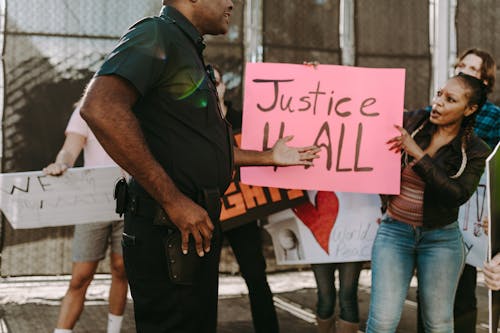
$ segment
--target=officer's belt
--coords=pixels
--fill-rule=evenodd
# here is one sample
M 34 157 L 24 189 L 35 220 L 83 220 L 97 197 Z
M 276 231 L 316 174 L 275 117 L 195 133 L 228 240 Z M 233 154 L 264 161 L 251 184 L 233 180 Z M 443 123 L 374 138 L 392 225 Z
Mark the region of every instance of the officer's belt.
M 159 214 L 164 216 L 162 217 L 168 219 L 159 203 L 155 200 L 146 192 L 133 179 L 129 183 L 129 187 L 127 205 L 127 211 L 136 216 L 151 218 L 157 218 Z M 208 213 L 212 220 L 218 220 L 220 213 L 221 202 L 220 201 L 220 191 L 216 188 L 211 189 L 202 189 L 194 202 L 203 207 Z

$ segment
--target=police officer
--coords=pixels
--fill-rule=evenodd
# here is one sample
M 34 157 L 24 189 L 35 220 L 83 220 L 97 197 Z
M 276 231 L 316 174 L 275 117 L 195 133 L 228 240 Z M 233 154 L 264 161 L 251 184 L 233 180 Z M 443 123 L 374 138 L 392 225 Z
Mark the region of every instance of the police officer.
M 271 150 L 262 152 L 233 149 L 231 130 L 221 115 L 212 73 L 205 65 L 202 54 L 204 34 L 222 34 L 227 32 L 233 5 L 232 0 L 163 0 L 164 6 L 159 16 L 146 18 L 132 26 L 109 55 L 90 83 L 84 96 L 81 114 L 111 157 L 133 177 L 129 182 L 128 191 L 126 203 L 123 245 L 125 265 L 133 299 L 137 332 L 216 332 L 218 264 L 220 253 L 220 233 L 218 221 L 220 209 L 220 194 L 224 193 L 232 176 L 233 162 L 240 165 L 311 165 L 319 150 L 315 147 L 292 148 L 285 145 L 292 137 L 280 139 Z

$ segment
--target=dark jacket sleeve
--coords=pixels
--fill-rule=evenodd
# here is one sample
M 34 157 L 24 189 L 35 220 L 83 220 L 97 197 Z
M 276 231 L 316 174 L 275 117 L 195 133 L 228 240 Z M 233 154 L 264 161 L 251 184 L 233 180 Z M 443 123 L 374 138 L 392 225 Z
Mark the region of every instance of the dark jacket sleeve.
M 487 145 L 478 138 L 474 137 L 469 144 L 469 149 L 467 149 L 467 164 L 465 170 L 458 178 L 454 179 L 448 176 L 445 170 L 439 165 L 427 154 L 412 167 L 415 171 L 426 183 L 426 191 L 432 191 L 435 198 L 439 198 L 441 204 L 451 207 L 456 207 L 461 205 L 469 199 L 476 189 L 485 167 L 485 162 L 489 152 Z

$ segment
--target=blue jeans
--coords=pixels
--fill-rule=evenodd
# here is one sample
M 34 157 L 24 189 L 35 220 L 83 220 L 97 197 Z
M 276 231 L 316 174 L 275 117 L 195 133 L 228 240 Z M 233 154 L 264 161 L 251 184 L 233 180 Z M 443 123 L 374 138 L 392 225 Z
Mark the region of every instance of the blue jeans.
M 427 333 L 453 333 L 453 306 L 455 293 L 460 275 L 465 263 L 465 249 L 457 221 L 438 229 L 431 230 L 421 227 L 415 227 L 388 217 L 382 221 L 373 245 L 372 256 L 372 289 L 366 333 L 376 333 L 395 332 L 400 319 L 412 275 L 416 267 L 417 271 L 423 323 Z
M 334 314 L 336 301 L 335 275 L 335 269 L 339 269 L 339 276 L 340 288 L 339 292 L 340 314 L 340 318 L 346 321 L 355 323 L 359 322 L 358 300 L 357 296 L 358 282 L 360 273 L 362 266 L 362 262 L 348 262 L 346 263 L 335 263 L 313 264 L 312 269 L 314 273 L 317 285 L 317 294 L 318 298 L 317 305 L 317 316 L 322 319 L 330 318 Z

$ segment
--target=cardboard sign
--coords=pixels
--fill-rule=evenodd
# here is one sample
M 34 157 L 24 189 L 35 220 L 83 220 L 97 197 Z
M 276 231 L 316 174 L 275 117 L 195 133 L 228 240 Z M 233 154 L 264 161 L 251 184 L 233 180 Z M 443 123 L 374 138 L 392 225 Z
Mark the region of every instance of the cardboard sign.
M 476 190 L 468 201 L 460 207 L 459 212 L 458 220 L 466 249 L 466 263 L 475 267 L 482 268 L 484 262 L 487 258 L 488 241 L 488 237 L 483 228 L 483 224 L 487 223 L 488 216 L 487 195 L 486 196 L 487 188 L 486 172 L 484 173 Z
M 289 135 L 294 135 L 291 146 L 309 146 L 314 144 L 322 148 L 321 158 L 317 159 L 314 167 L 245 167 L 241 169 L 242 182 L 254 185 L 315 190 L 370 193 L 400 194 L 400 155 L 388 150 L 387 140 L 399 134 L 394 125 L 402 125 L 405 78 L 405 69 L 381 69 L 326 65 L 313 66 L 267 63 L 247 63 L 246 68 L 242 139 L 242 149 L 264 150 L 271 147 L 277 139 Z
M 379 195 L 354 193 L 308 191 L 309 203 L 297 206 L 292 210 L 288 210 L 271 215 L 268 219 L 269 224 L 264 226 L 271 235 L 277 263 L 282 265 L 291 264 L 326 263 L 362 261 L 371 261 L 371 249 L 378 228 L 377 219 L 381 218 Z
M 100 167 L 98 168 L 76 168 L 70 169 L 63 175 L 59 177 L 45 175 L 41 171 L 29 172 L 0 174 L 0 209 L 14 229 L 38 228 L 45 227 L 70 225 L 118 220 L 119 216 L 115 212 L 115 204 L 113 193 L 115 182 L 122 177 L 120 169 L 116 167 Z M 300 190 L 290 190 L 252 186 L 241 184 L 236 176 L 222 199 L 222 210 L 221 214 L 222 228 L 226 230 L 296 205 L 307 200 L 307 192 Z
M 239 181 L 239 171 L 237 171 L 232 182 L 221 199 L 222 203 L 222 207 L 220 219 L 222 223 L 221 225 L 223 230 L 228 230 L 269 215 L 273 213 L 293 207 L 307 200 L 307 195 L 305 191 L 292 189 L 290 190 L 248 185 L 244 184 Z M 238 145 L 241 141 L 241 134 L 235 134 L 235 141 Z
M 113 196 L 114 183 L 122 176 L 120 169 L 116 167 L 100 167 L 98 168 L 77 168 L 69 169 L 61 176 L 47 176 L 40 171 L 30 172 L 0 174 L 0 209 L 14 229 L 20 229 L 70 225 L 118 220 L 119 216 L 115 212 L 115 204 Z
M 241 183 L 236 178 L 230 185 L 228 189 L 222 198 L 222 209 L 220 219 L 222 223 L 221 225 L 223 230 L 228 230 L 241 225 L 277 212 L 297 205 L 307 200 L 306 192 L 301 190 L 289 190 L 248 185 Z

